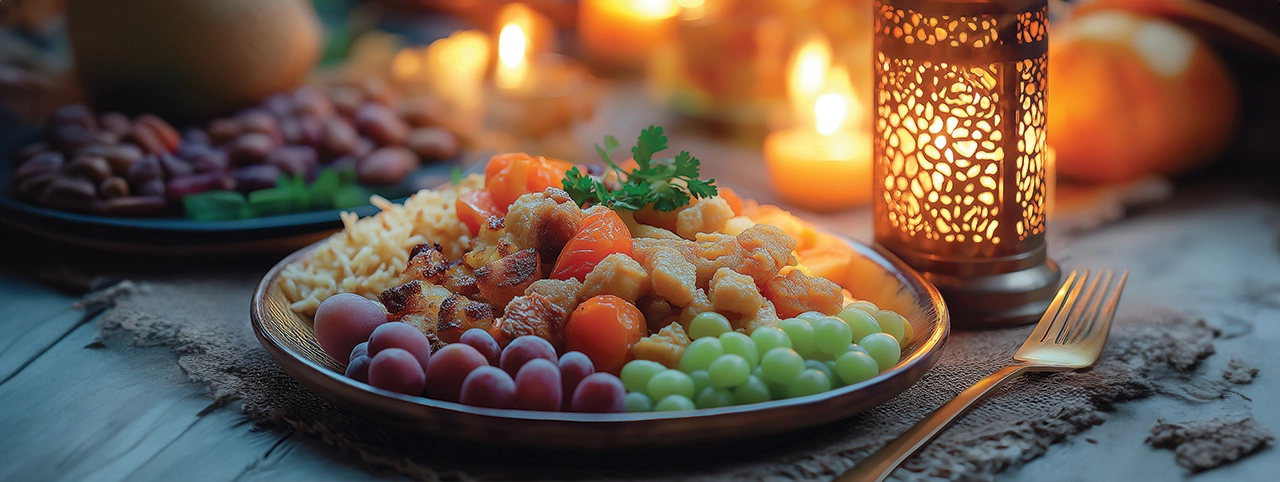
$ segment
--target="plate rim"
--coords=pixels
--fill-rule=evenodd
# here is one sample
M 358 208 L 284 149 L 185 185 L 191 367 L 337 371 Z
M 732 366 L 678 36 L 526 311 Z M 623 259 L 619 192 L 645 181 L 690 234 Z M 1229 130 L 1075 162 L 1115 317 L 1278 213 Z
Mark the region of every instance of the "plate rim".
M 846 236 L 822 230 L 822 232 L 838 237 L 862 256 L 891 271 L 895 271 L 924 288 L 937 314 L 941 329 L 936 329 L 920 348 L 893 368 L 864 381 L 813 395 L 735 406 L 685 411 L 661 412 L 614 413 L 603 414 L 556 411 L 558 412 L 486 408 L 388 391 L 354 380 L 321 365 L 286 346 L 264 329 L 262 319 L 267 316 L 264 302 L 268 291 L 285 267 L 310 254 L 328 239 L 321 240 L 296 251 L 282 259 L 266 273 L 254 291 L 250 312 L 255 335 L 274 360 L 291 378 L 308 387 L 309 377 L 295 375 L 281 358 L 286 356 L 307 369 L 313 375 L 318 374 L 328 382 L 340 384 L 345 390 L 354 390 L 391 399 L 392 403 L 407 403 L 417 410 L 438 410 L 461 416 L 479 416 L 500 421 L 556 422 L 582 424 L 606 424 L 720 417 L 777 409 L 797 408 L 818 403 L 852 393 L 903 374 L 919 373 L 902 392 L 917 384 L 920 378 L 935 365 L 950 334 L 951 324 L 950 314 L 937 288 L 915 270 L 882 247 L 863 244 Z M 324 394 L 322 390 L 311 390 L 316 394 L 345 408 L 345 403 Z M 891 398 L 903 392 L 893 393 Z M 855 414 L 836 419 L 845 419 Z

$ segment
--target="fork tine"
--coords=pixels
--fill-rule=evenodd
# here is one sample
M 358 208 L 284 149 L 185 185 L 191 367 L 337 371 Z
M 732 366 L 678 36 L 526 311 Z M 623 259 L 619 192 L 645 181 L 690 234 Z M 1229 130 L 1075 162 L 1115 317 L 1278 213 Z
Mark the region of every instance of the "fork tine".
M 1120 277 L 1114 288 L 1106 295 L 1107 303 L 1102 312 L 1098 314 L 1097 318 L 1098 327 L 1089 332 L 1086 338 L 1080 341 L 1080 343 L 1091 343 L 1100 337 L 1104 340 L 1108 335 L 1110 326 L 1113 320 L 1115 312 L 1129 273 L 1126 269 Z
M 1061 344 L 1069 343 L 1073 340 L 1077 340 L 1082 336 L 1089 333 L 1092 329 L 1097 316 L 1098 310 L 1103 304 L 1104 295 L 1113 278 L 1114 270 L 1104 270 L 1089 287 L 1086 294 L 1087 303 L 1082 306 L 1082 310 L 1077 322 L 1069 332 L 1064 332 L 1065 336 L 1061 336 L 1057 342 Z
M 1057 316 L 1067 295 L 1071 290 L 1079 273 L 1078 270 L 1073 270 L 1068 276 L 1058 291 L 1030 336 L 1032 338 L 1036 338 L 1043 340 L 1049 328 L 1053 323 Z
M 1078 285 L 1083 283 L 1088 279 L 1090 272 L 1086 269 L 1083 273 L 1075 277 L 1074 282 L 1071 287 L 1064 284 L 1063 290 L 1065 290 L 1066 298 L 1061 304 L 1059 309 L 1047 311 L 1045 315 L 1046 318 L 1042 318 L 1042 324 L 1051 311 L 1054 316 L 1046 326 L 1044 331 L 1040 333 L 1040 342 L 1044 343 L 1048 338 L 1050 332 L 1057 324 L 1060 331 L 1061 327 L 1059 320 L 1065 323 L 1074 306 L 1076 300 L 1078 299 L 1080 292 Z
M 1067 342 L 1070 334 L 1076 332 L 1083 325 L 1082 321 L 1089 316 L 1092 300 L 1096 299 L 1094 295 L 1098 293 L 1098 285 L 1101 279 L 1109 279 L 1110 270 L 1097 273 L 1092 278 L 1088 277 L 1083 281 L 1088 284 L 1083 289 L 1080 297 L 1067 315 L 1065 322 L 1061 325 L 1060 329 L 1054 338 L 1054 343 L 1063 344 Z M 1104 281 L 1101 289 L 1105 289 L 1106 283 Z

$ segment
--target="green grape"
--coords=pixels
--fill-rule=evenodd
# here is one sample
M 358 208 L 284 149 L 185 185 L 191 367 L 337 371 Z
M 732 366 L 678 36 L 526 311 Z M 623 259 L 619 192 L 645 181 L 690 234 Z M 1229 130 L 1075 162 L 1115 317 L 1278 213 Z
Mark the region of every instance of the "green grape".
M 695 401 L 696 408 L 714 408 L 730 406 L 734 404 L 734 396 L 731 391 L 723 388 L 709 387 L 700 392 Z
M 695 340 L 686 348 L 680 360 L 679 369 L 687 374 L 697 370 L 704 370 L 709 367 L 712 361 L 724 353 L 723 346 L 718 338 L 710 337 Z
M 668 368 L 657 362 L 649 360 L 633 360 L 624 365 L 620 373 L 620 378 L 624 385 L 627 391 L 632 392 L 647 393 L 647 387 L 650 380 L 654 375 Z
M 905 317 L 895 312 L 887 310 L 880 310 L 873 315 L 876 320 L 881 327 L 884 333 L 891 335 L 897 340 L 903 340 L 905 331 L 905 325 L 909 323 Z
M 843 320 L 833 317 L 827 317 L 815 323 L 814 330 L 814 338 L 817 349 L 822 353 L 835 356 L 847 350 L 849 345 L 853 340 L 853 332 Z
M 787 385 L 767 380 L 763 381 L 770 392 L 772 400 L 778 400 L 785 399 L 790 397 L 789 393 L 787 389 Z
M 727 388 L 739 385 L 745 382 L 750 375 L 751 368 L 743 357 L 735 354 L 725 354 L 714 360 L 708 369 L 708 373 L 710 377 L 710 383 L 712 387 L 721 388 Z
M 625 412 L 647 412 L 653 410 L 653 402 L 648 396 L 640 392 L 629 392 L 625 398 Z
M 777 347 L 792 348 L 792 342 L 785 332 L 773 327 L 762 327 L 753 331 L 750 336 L 757 347 L 757 352 L 761 357 L 770 350 Z
M 815 323 L 816 321 L 826 317 L 827 315 L 817 311 L 808 311 L 795 316 L 798 318 L 809 320 L 811 323 Z
M 787 334 L 792 343 L 791 347 L 802 356 L 807 357 L 815 351 L 813 326 L 806 320 L 798 318 L 789 318 L 780 322 L 778 328 Z
M 870 353 L 864 348 L 856 344 L 850 344 L 847 351 L 857 351 L 870 355 Z
M 696 315 L 689 324 L 688 336 L 694 340 L 706 337 L 716 337 L 723 333 L 733 331 L 728 319 L 724 316 L 715 312 L 704 312 Z
M 754 376 L 763 380 L 762 369 L 758 364 L 756 367 L 754 367 L 751 373 L 751 376 Z
M 864 300 L 858 300 L 845 305 L 843 309 L 859 309 L 869 314 L 876 313 L 880 308 L 874 303 Z
M 836 370 L 837 362 L 833 360 L 834 361 L 824 361 L 823 363 L 828 369 L 828 374 L 831 378 L 833 388 L 842 386 L 847 385 L 838 375 Z
M 749 366 L 754 367 L 758 365 L 759 359 L 759 352 L 755 343 L 750 337 L 744 334 L 736 332 L 727 332 L 720 335 L 719 338 L 726 354 L 735 354 L 741 356 L 746 361 Z
M 702 390 L 711 385 L 709 373 L 707 370 L 697 370 L 688 374 L 694 383 L 694 393 L 696 394 L 701 392 Z
M 660 400 L 654 407 L 654 411 L 670 411 L 693 410 L 697 407 L 689 397 L 677 394 L 672 394 Z
M 874 359 L 881 372 L 885 371 L 897 364 L 901 355 L 901 348 L 897 341 L 890 335 L 884 333 L 870 334 L 860 340 L 858 345 L 866 349 L 872 359 Z
M 834 372 L 825 362 L 814 360 L 806 360 L 805 365 L 806 369 L 813 369 L 821 371 L 825 373 L 829 378 L 834 379 Z
M 905 348 L 914 338 L 914 329 L 912 325 L 909 320 L 903 324 L 904 332 L 903 338 L 899 340 L 901 346 Z
M 876 375 L 879 371 L 877 362 L 869 355 L 863 351 L 852 350 L 839 356 L 835 363 L 835 370 L 840 380 L 846 384 L 855 384 L 866 380 Z
M 787 348 L 774 348 L 765 354 L 761 361 L 762 375 L 766 380 L 781 384 L 786 384 L 790 382 L 804 370 L 804 359 L 794 350 Z
M 831 390 L 831 380 L 826 373 L 822 371 L 813 369 L 804 369 L 787 387 L 789 397 L 799 397 L 817 394 Z
M 859 309 L 844 309 L 837 316 L 848 324 L 852 332 L 852 339 L 856 342 L 869 334 L 880 333 L 883 331 L 878 323 L 873 316 Z
M 694 381 L 686 374 L 677 370 L 668 369 L 654 375 L 650 380 L 647 387 L 647 393 L 651 399 L 663 400 L 670 395 L 676 394 L 681 395 L 688 399 L 693 397 L 695 392 Z
M 735 404 L 740 405 L 770 401 L 771 395 L 768 386 L 759 378 L 755 375 L 748 377 L 748 381 L 732 389 Z

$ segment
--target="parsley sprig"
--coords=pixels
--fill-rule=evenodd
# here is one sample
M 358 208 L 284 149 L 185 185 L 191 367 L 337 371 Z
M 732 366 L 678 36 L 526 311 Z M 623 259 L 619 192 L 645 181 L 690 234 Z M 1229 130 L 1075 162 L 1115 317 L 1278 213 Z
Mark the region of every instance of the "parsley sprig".
M 602 180 L 584 174 L 576 167 L 569 170 L 562 184 L 572 199 L 580 205 L 599 204 L 618 210 L 638 211 L 649 205 L 660 211 L 672 211 L 689 203 L 692 198 L 708 198 L 716 196 L 718 192 L 713 179 L 699 180 L 700 161 L 686 151 L 682 151 L 673 158 L 654 158 L 655 154 L 667 149 L 667 139 L 661 127 L 652 126 L 642 131 L 631 153 L 637 167 L 627 172 L 611 160 L 611 155 L 620 145 L 614 136 L 605 136 L 604 146 L 596 145 L 596 151 L 620 182 L 620 187 L 610 190 Z

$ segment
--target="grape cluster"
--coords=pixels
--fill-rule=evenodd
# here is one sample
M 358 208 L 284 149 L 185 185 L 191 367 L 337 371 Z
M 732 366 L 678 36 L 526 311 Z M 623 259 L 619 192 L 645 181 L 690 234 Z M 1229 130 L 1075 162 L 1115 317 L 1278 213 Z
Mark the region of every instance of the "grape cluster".
M 676 370 L 650 360 L 634 360 L 626 364 L 620 374 L 626 391 L 625 408 L 627 412 L 685 410 L 747 404 L 816 394 L 835 388 L 864 381 L 896 365 L 913 333 L 910 323 L 899 313 L 880 309 L 870 302 L 860 301 L 848 305 L 834 316 L 811 311 L 783 321 L 776 327 L 757 328 L 750 336 L 731 330 L 728 318 L 713 312 L 701 313 L 692 320 L 688 330 L 693 342 L 685 349 Z
M 566 411 L 606 413 L 624 411 L 626 391 L 620 379 L 609 373 L 596 373 L 591 361 L 584 353 L 573 351 L 560 356 L 547 340 L 534 336 L 520 336 L 502 348 L 487 331 L 475 328 L 463 333 L 458 343 L 448 344 L 433 354 L 427 337 L 412 325 L 388 321 L 376 302 L 353 294 L 339 294 L 326 299 L 317 309 L 314 326 L 317 340 L 325 352 L 337 359 L 347 358 L 346 376 L 384 390 L 483 407 L 548 411 Z

